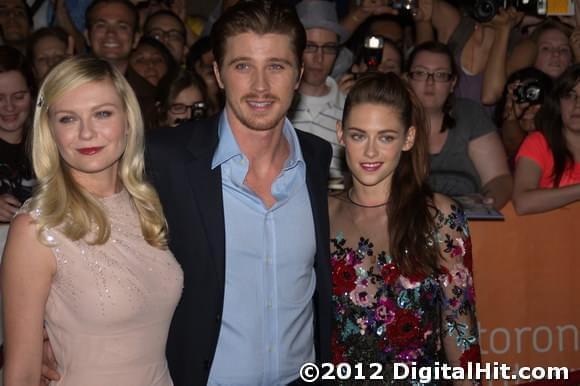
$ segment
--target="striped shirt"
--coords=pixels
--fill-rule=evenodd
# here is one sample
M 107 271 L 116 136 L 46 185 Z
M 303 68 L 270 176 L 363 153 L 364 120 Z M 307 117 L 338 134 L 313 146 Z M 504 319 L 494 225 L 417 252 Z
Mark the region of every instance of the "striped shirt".
M 318 136 L 326 140 L 332 145 L 333 155 L 330 167 L 330 179 L 342 179 L 346 166 L 344 160 L 344 149 L 338 142 L 336 131 L 336 123 L 342 119 L 343 108 L 346 97 L 339 90 L 336 82 L 332 77 L 327 77 L 326 84 L 330 88 L 330 92 L 324 96 L 309 96 L 300 94 L 298 103 L 289 112 L 288 116 L 295 128 Z

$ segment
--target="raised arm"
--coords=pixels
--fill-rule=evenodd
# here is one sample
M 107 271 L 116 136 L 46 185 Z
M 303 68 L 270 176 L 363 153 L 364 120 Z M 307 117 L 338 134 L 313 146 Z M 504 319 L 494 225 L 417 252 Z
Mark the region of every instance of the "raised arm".
M 342 27 L 346 29 L 350 36 L 363 23 L 371 16 L 378 15 L 385 15 L 387 14 L 396 15 L 397 11 L 388 6 L 386 1 L 382 0 L 362 0 L 359 6 L 354 6 L 346 16 L 341 21 Z
M 438 211 L 437 221 L 440 253 L 441 257 L 440 262 L 441 272 L 439 279 L 442 289 L 443 300 L 442 305 L 442 339 L 447 359 L 450 366 L 466 368 L 468 362 L 480 362 L 480 350 L 475 309 L 475 297 L 472 273 L 471 241 L 467 221 L 462 211 L 454 201 L 442 195 L 435 195 L 435 201 Z M 456 385 L 473 384 L 469 381 L 455 381 Z
M 518 159 L 516 164 L 515 179 L 513 198 L 514 207 L 517 213 L 521 215 L 526 214 L 539 213 L 563 207 L 576 201 L 580 200 L 580 183 L 559 188 L 543 189 L 538 187 L 542 173 L 541 167 L 533 160 L 527 157 L 523 156 Z
M 5 363 L 4 368 L 4 385 L 9 386 L 38 386 L 41 378 L 44 312 L 54 273 L 56 272 L 56 262 L 49 248 L 40 243 L 37 238 L 36 227 L 31 218 L 28 214 L 20 214 L 11 223 L 3 258 L 0 279 L 3 302 L 4 342 Z
M 432 19 L 432 23 L 434 28 L 437 33 L 437 41 L 447 44 L 451 36 L 459 24 L 461 18 L 461 14 L 459 10 L 445 1 L 439 0 L 433 0 Z
M 470 141 L 468 147 L 469 155 L 480 177 L 482 188 L 482 193 L 488 198 L 493 200 L 492 204 L 495 208 L 500 209 L 510 200 L 512 194 L 513 182 L 509 169 L 504 149 L 500 138 L 497 132 L 490 132 Z
M 418 45 L 425 42 L 435 40 L 434 32 L 432 22 L 434 2 L 437 0 L 422 0 L 418 2 L 418 8 L 416 13 L 413 17 L 415 26 L 415 44 Z
M 516 25 L 520 23 L 524 15 L 522 12 L 518 12 L 512 7 L 507 10 L 501 8 L 498 14 L 490 21 L 490 26 L 494 29 L 495 33 L 494 39 L 483 75 L 483 85 L 481 99 L 482 103 L 486 105 L 491 105 L 497 102 L 501 98 L 507 78 L 506 73 L 506 66 L 509 36 L 512 30 Z

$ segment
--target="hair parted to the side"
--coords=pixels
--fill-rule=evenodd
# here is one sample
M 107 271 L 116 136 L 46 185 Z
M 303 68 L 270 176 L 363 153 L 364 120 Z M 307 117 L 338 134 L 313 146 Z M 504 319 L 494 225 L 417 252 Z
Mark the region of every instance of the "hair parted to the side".
M 261 35 L 272 33 L 288 35 L 295 55 L 298 68 L 302 66 L 302 57 L 306 42 L 306 32 L 296 12 L 295 7 L 286 4 L 280 0 L 243 0 L 226 10 L 213 26 L 210 36 L 211 44 L 215 60 L 221 69 L 223 62 L 227 38 L 246 32 L 252 32 Z
M 554 187 L 559 187 L 563 175 L 567 167 L 574 164 L 574 157 L 572 153 L 569 149 L 564 134 L 564 125 L 561 114 L 560 99 L 564 97 L 572 91 L 580 81 L 580 64 L 574 64 L 568 68 L 560 77 L 556 79 L 551 91 L 547 96 L 541 108 L 535 116 L 535 124 L 545 137 L 554 158 L 554 165 L 552 177 L 554 182 Z
M 398 112 L 402 124 L 407 132 L 411 126 L 415 127 L 415 138 L 413 148 L 402 153 L 400 160 L 393 174 L 390 194 L 387 205 L 389 243 L 391 255 L 401 271 L 406 274 L 423 273 L 427 274 L 438 271 L 439 249 L 433 239 L 435 230 L 433 195 L 426 181 L 429 170 L 428 131 L 421 103 L 409 85 L 398 76 L 392 73 L 375 73 L 363 76 L 353 87 L 347 96 L 343 112 L 342 122 L 344 129 L 348 127 L 347 123 L 350 113 L 355 106 L 369 103 L 391 108 Z
M 408 74 L 413 65 L 417 55 L 422 52 L 426 52 L 443 55 L 447 57 L 449 62 L 451 73 L 454 79 L 457 79 L 459 75 L 457 66 L 453 57 L 453 55 L 448 45 L 435 41 L 429 41 L 418 45 L 413 48 L 406 63 L 407 63 L 406 71 Z M 452 112 L 454 94 L 452 92 L 447 98 L 442 109 L 444 114 L 442 125 L 440 132 L 443 132 L 449 129 L 453 129 L 456 125 L 456 121 L 453 115 L 453 110 Z
M 119 179 L 128 192 L 139 216 L 143 236 L 150 245 L 160 248 L 166 248 L 166 223 L 158 196 L 153 187 L 144 180 L 144 132 L 142 116 L 136 96 L 122 74 L 105 61 L 89 56 L 76 56 L 67 59 L 56 66 L 47 76 L 39 93 L 34 119 L 32 138 L 32 164 L 38 180 L 38 186 L 31 202 L 31 210 L 39 209 L 39 235 L 44 229 L 61 226 L 64 234 L 72 240 L 82 239 L 91 234 L 90 244 L 103 244 L 110 238 L 110 225 L 104 210 L 99 201 L 76 182 L 72 176 L 69 168 L 60 156 L 50 125 L 50 108 L 64 93 L 91 82 L 110 81 L 123 102 L 123 106 L 127 116 L 127 142 L 125 150 L 119 162 Z

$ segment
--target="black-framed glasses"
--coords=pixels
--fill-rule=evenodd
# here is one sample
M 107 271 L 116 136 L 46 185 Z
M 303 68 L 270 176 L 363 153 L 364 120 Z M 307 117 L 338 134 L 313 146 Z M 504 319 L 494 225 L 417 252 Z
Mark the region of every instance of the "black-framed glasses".
M 206 117 L 208 108 L 206 102 L 195 102 L 194 104 L 188 105 L 180 103 L 176 103 L 169 106 L 169 111 L 173 114 L 184 114 L 191 110 L 191 119 L 194 120 L 198 119 L 202 119 Z
M 317 53 L 320 49 L 324 55 L 334 55 L 338 54 L 339 46 L 335 44 L 329 44 L 319 45 L 312 43 L 307 43 L 305 46 L 304 53 Z
M 409 75 L 412 80 L 421 81 L 427 81 L 430 77 L 436 82 L 449 82 L 453 78 L 453 74 L 449 72 L 443 71 L 428 72 L 423 70 L 415 70 L 409 72 Z
M 157 40 L 161 41 L 166 39 L 170 41 L 177 41 L 181 42 L 185 41 L 185 37 L 182 32 L 174 29 L 167 31 L 157 28 L 148 31 L 147 36 L 151 37 Z

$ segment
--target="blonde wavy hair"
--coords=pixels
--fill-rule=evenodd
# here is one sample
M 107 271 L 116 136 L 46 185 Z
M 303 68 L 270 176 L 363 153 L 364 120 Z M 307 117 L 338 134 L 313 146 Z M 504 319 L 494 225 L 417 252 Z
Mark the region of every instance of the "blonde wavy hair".
M 75 181 L 68 166 L 60 156 L 50 124 L 50 108 L 64 93 L 90 82 L 110 80 L 121 99 L 127 118 L 127 141 L 125 150 L 119 161 L 118 175 L 123 185 L 128 192 L 138 213 L 144 239 L 152 246 L 163 249 L 167 247 L 167 226 L 159 198 L 152 186 L 145 181 L 144 170 L 144 125 L 137 99 L 131 87 L 120 72 L 105 61 L 90 56 L 76 56 L 65 60 L 56 66 L 47 76 L 39 92 L 33 124 L 32 141 L 32 164 L 38 180 L 37 190 L 30 204 L 32 209 L 38 212 L 39 238 L 43 230 L 57 226 L 62 226 L 62 232 L 71 240 L 85 239 L 88 234 L 95 234 L 87 242 L 92 245 L 104 244 L 110 237 L 110 224 L 104 209 L 98 200 Z

